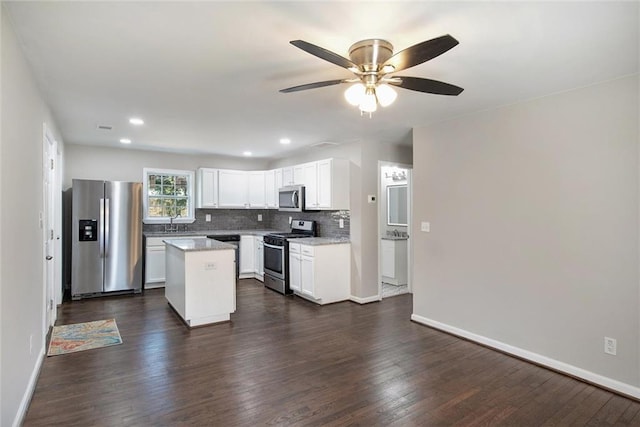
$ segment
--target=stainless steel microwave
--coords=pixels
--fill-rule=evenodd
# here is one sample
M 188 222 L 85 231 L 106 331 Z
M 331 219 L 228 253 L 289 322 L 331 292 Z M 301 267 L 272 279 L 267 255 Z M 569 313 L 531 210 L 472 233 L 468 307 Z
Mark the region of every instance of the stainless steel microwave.
M 305 187 L 302 185 L 294 185 L 280 188 L 278 191 L 279 209 L 281 211 L 300 212 L 304 210 L 305 202 Z

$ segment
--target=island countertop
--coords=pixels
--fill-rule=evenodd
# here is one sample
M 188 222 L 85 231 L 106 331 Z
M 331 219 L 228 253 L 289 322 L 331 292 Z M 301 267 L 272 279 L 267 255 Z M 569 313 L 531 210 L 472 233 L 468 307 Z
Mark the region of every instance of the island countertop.
M 164 243 L 178 249 L 186 252 L 197 251 L 206 251 L 230 249 L 235 250 L 236 246 L 228 243 L 222 242 L 212 239 L 201 239 L 177 238 L 175 239 L 167 239 L 163 240 Z

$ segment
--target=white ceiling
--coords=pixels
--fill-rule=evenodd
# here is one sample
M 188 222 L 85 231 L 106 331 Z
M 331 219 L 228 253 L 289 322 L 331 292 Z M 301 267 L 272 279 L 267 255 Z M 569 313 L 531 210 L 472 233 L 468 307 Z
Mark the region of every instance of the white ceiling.
M 56 119 L 65 143 L 116 146 L 122 136 L 133 139 L 132 148 L 240 156 L 247 149 L 256 157 L 283 157 L 290 151 L 326 140 L 341 143 L 363 140 L 405 142 L 412 127 L 599 82 L 638 72 L 638 2 L 298 2 L 146 2 L 3 2 L 38 83 Z M 343 100 L 346 84 L 287 94 L 278 93 L 279 89 L 312 82 L 352 77 L 349 71 L 315 57 L 289 44 L 289 40 L 302 39 L 347 57 L 350 45 L 364 38 L 382 38 L 392 42 L 396 51 L 444 34 L 452 34 L 461 44 L 443 55 L 399 74 L 440 80 L 466 88 L 459 97 L 436 96 L 400 89 L 396 103 L 365 118 Z M 146 124 L 136 129 L 127 122 L 130 116 L 142 117 Z M 277 140 L 285 136 L 293 139 L 291 146 L 281 146 Z M 97 124 L 113 125 L 113 131 L 96 130 Z

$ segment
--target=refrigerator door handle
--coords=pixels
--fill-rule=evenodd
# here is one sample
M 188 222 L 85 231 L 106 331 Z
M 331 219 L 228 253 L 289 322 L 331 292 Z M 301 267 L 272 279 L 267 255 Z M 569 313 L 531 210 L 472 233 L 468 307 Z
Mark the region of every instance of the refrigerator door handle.
M 110 220 L 110 199 L 106 197 L 105 202 L 104 228 L 104 257 L 107 258 L 109 257 L 110 235 L 110 226 L 109 228 Z
M 98 233 L 98 238 L 99 254 L 101 258 L 104 258 L 104 235 L 105 213 L 105 198 L 100 198 L 99 216 L 99 220 L 98 222 L 99 226 Z

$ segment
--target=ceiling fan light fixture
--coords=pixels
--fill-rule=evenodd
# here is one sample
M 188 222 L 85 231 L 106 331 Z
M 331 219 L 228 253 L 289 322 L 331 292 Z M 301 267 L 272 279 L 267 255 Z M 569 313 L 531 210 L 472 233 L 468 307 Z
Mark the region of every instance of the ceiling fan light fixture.
M 382 107 L 386 107 L 392 104 L 396 100 L 397 96 L 397 92 L 390 86 L 386 84 L 379 84 L 376 89 L 376 95 L 378 101 Z
M 370 87 L 371 88 L 367 88 L 365 93 L 362 97 L 360 102 L 359 107 L 362 112 L 369 113 L 374 113 L 377 109 L 377 100 L 376 96 L 375 89 Z
M 360 104 L 365 94 L 365 86 L 361 83 L 356 83 L 347 89 L 344 94 L 345 98 L 350 105 L 356 106 Z

